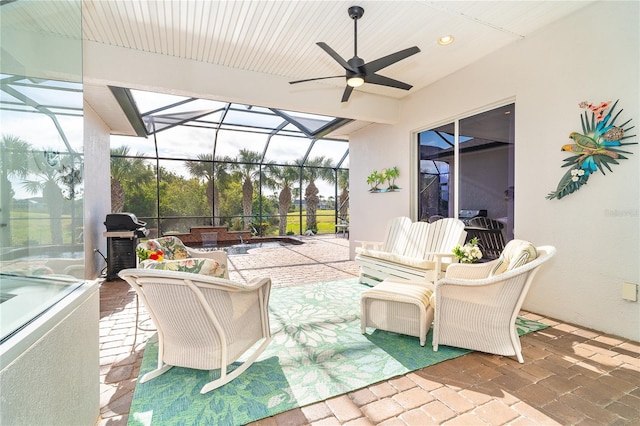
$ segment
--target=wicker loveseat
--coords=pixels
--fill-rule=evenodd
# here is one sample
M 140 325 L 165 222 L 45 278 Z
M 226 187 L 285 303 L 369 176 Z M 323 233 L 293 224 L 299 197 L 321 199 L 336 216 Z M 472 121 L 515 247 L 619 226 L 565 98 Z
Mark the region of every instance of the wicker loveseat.
M 387 278 L 399 278 L 409 280 L 419 280 L 436 281 L 449 264 L 455 260 L 452 251 L 455 246 L 463 244 L 466 236 L 463 222 L 453 218 L 442 219 L 432 223 L 422 222 L 413 222 L 407 217 L 399 217 L 393 219 L 387 227 L 384 242 L 371 242 L 361 241 L 361 247 L 357 247 L 355 261 L 360 267 L 360 282 L 371 285 L 375 285 Z

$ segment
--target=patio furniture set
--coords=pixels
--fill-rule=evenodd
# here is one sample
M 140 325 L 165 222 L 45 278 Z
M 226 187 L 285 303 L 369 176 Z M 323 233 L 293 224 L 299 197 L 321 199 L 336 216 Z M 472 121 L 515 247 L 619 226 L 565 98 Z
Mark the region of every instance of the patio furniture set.
M 361 295 L 361 327 L 363 335 L 368 327 L 418 337 L 421 346 L 425 346 L 427 334 L 433 323 L 433 351 L 441 344 L 507 356 L 516 356 L 519 362 L 523 362 L 515 321 L 533 279 L 540 266 L 555 254 L 555 248 L 550 246 L 535 246 L 525 240 L 511 240 L 496 260 L 479 264 L 456 263 L 452 251 L 455 246 L 463 243 L 466 235 L 464 223 L 456 219 L 442 219 L 432 223 L 414 222 L 404 216 L 392 220 L 387 227 L 384 241 L 379 243 L 364 242 L 357 252 L 356 261 L 361 267 L 360 281 L 373 286 Z M 203 386 L 200 393 L 206 393 L 227 383 L 244 372 L 271 342 L 268 309 L 271 280 L 267 277 L 256 279 L 246 284 L 237 283 L 228 279 L 227 260 L 225 251 L 199 251 L 186 247 L 177 237 L 163 237 L 142 242 L 138 248 L 143 253 L 154 253 L 156 258 L 142 261 L 137 268 L 121 270 L 118 275 L 129 283 L 143 302 L 157 330 L 158 348 L 158 368 L 142 377 L 140 383 L 153 379 L 175 366 L 207 370 L 220 369 L 219 377 Z M 229 367 L 241 358 L 244 362 L 230 371 Z

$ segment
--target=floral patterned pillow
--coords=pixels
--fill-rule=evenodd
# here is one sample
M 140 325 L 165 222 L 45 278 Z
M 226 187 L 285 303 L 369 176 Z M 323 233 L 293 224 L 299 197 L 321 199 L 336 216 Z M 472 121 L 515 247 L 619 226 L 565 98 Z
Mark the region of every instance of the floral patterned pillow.
M 138 250 L 142 249 L 147 252 L 157 252 L 158 250 L 162 251 L 164 259 L 171 260 L 185 259 L 190 258 L 186 248 L 180 239 L 175 237 L 170 236 L 168 237 L 163 237 L 155 239 L 150 239 L 138 245 Z
M 226 265 L 222 265 L 213 259 L 197 258 L 187 258 L 189 259 L 171 260 L 165 260 L 161 262 L 150 260 L 145 260 L 140 263 L 140 268 L 163 270 L 175 271 L 202 274 L 218 278 L 226 278 Z

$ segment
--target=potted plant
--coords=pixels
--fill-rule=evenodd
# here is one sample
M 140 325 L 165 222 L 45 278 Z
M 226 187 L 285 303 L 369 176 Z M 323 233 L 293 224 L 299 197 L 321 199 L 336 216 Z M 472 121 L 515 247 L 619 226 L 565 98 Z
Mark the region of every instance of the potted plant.
M 478 239 L 476 236 L 463 246 L 458 245 L 453 249 L 453 253 L 460 263 L 475 263 L 484 256 L 478 246 Z

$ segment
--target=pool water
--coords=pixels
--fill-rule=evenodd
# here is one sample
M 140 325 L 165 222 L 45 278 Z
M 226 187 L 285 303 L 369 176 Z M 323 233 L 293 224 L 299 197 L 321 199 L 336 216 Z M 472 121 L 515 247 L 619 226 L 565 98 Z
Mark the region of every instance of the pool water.
M 228 255 L 248 254 L 248 250 L 258 248 L 281 247 L 287 246 L 292 244 L 281 242 L 274 241 L 270 242 L 250 243 L 234 245 L 224 248 Z
M 197 248 L 197 250 L 205 251 L 223 250 L 229 255 L 247 254 L 249 250 L 259 248 L 282 247 L 293 245 L 292 243 L 276 241 L 265 241 L 266 242 L 236 244 L 229 246 L 225 246 L 219 245 L 215 247 L 207 247 Z

